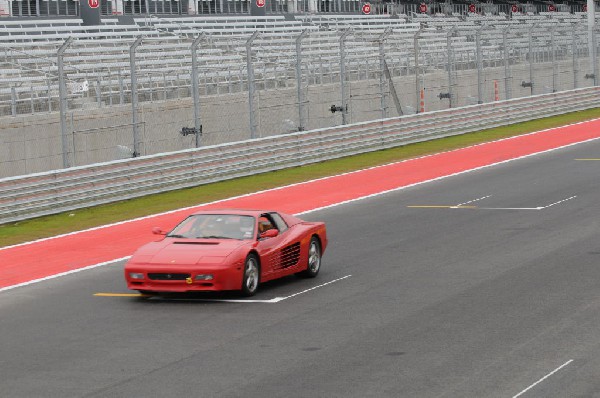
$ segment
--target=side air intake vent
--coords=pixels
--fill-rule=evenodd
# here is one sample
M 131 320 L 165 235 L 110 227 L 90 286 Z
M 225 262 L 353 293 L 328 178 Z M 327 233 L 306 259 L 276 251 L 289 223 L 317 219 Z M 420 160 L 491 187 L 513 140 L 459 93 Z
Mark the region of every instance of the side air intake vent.
M 282 251 L 281 264 L 283 268 L 291 267 L 297 264 L 299 259 L 300 253 L 300 243 L 298 242 L 284 248 Z

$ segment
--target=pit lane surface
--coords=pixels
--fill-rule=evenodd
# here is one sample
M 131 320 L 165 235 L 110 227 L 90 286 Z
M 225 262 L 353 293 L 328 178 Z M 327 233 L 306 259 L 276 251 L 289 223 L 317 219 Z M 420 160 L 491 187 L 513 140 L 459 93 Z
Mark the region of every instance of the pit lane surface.
M 0 293 L 0 395 L 11 397 L 129 397 L 133 396 L 264 397 L 383 397 L 554 397 L 593 396 L 600 391 L 600 319 L 599 315 L 600 247 L 599 230 L 600 160 L 578 160 L 600 158 L 600 143 L 592 142 L 305 215 L 306 219 L 327 221 L 330 243 L 319 278 L 312 280 L 289 278 L 265 285 L 255 299 L 287 298 L 279 302 L 257 303 L 207 301 L 211 299 L 238 299 L 232 295 L 204 296 L 180 299 L 150 299 L 139 297 L 97 297 L 95 292 L 127 293 L 122 276 L 122 262 Z

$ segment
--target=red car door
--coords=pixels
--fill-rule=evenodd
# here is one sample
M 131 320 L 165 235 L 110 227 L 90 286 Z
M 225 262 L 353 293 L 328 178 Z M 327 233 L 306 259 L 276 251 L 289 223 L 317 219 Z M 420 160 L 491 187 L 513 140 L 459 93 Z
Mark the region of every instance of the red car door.
M 300 251 L 300 244 L 299 239 L 294 240 L 293 226 L 291 230 L 276 213 L 266 213 L 261 216 L 259 220 L 259 232 L 263 232 L 270 229 L 274 229 L 278 230 L 278 235 L 274 237 L 259 239 L 258 247 L 261 258 L 261 263 L 263 267 L 263 280 L 273 279 L 291 273 L 296 272 Z
M 284 238 L 281 242 L 280 253 L 280 264 L 278 270 L 278 276 L 283 276 L 298 272 L 301 266 L 299 263 L 301 251 L 301 236 L 299 236 L 297 226 L 291 226 L 290 228 L 281 215 L 275 212 L 269 213 L 269 214 L 269 215 L 281 233 Z
M 267 213 L 260 215 L 258 222 L 258 239 L 257 250 L 260 256 L 262 277 L 263 280 L 273 279 L 277 270 L 280 268 L 280 257 L 279 252 L 283 238 L 281 233 L 273 237 L 261 237 L 261 234 L 274 229 L 279 231 L 272 217 Z
M 281 246 L 282 236 L 280 235 L 275 237 L 259 239 L 257 250 L 260 256 L 263 280 L 271 279 L 276 276 L 274 275 L 280 267 L 280 256 L 279 254 Z

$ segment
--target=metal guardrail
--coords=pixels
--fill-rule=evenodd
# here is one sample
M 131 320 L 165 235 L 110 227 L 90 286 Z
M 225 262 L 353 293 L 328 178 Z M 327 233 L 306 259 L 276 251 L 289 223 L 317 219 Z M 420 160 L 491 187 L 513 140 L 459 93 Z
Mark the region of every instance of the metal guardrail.
M 11 222 L 138 197 L 150 194 L 189 187 L 332 159 L 501 126 L 600 106 L 600 88 L 593 87 L 530 97 L 368 122 L 207 147 L 34 174 L 0 179 L 0 223 Z

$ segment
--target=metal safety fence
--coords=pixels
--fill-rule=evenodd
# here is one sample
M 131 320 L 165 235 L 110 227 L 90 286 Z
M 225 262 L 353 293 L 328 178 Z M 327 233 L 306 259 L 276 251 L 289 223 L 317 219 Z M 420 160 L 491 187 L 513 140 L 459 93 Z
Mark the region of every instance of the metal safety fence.
M 0 179 L 0 223 L 5 223 L 163 192 L 331 159 L 490 128 L 600 106 L 600 88 L 593 87 L 476 105 L 317 130 L 308 131 L 149 156 L 24 176 Z
M 0 178 L 271 136 L 472 105 L 593 86 L 597 83 L 597 57 L 590 53 L 588 35 L 581 25 L 549 19 L 534 25 L 506 19 L 492 23 L 447 21 L 443 18 L 422 22 L 388 18 L 384 20 L 369 18 L 350 27 L 343 20 L 307 21 L 280 26 L 278 21 L 248 22 L 249 28 L 206 27 L 150 17 L 134 29 L 117 32 L 117 24 L 91 38 L 82 33 L 65 41 L 55 37 L 33 42 L 0 42 L 0 64 L 4 65 L 0 82 Z

